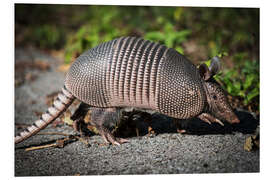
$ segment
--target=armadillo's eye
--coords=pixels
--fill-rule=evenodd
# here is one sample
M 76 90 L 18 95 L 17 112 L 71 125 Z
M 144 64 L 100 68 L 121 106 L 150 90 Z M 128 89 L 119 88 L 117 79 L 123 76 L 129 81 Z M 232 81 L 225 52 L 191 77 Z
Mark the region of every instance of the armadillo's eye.
M 216 100 L 217 100 L 217 96 L 215 95 L 213 95 L 213 99 Z

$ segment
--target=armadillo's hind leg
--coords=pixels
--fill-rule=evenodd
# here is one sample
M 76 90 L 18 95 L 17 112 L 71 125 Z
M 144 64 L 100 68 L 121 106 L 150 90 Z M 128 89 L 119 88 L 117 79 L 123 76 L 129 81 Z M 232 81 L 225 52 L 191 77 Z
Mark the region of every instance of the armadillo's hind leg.
M 105 125 L 108 126 L 115 125 L 119 120 L 120 116 L 120 112 L 118 109 L 114 108 L 91 108 L 91 123 L 95 126 L 99 133 L 102 137 L 106 143 L 110 143 L 118 145 L 128 142 L 128 140 L 121 138 L 117 138 L 113 136 L 113 135 L 107 127 L 105 127 Z
M 87 133 L 88 129 L 87 128 L 87 124 L 84 120 L 85 117 L 90 108 L 91 107 L 87 104 L 82 102 L 76 110 L 71 117 L 71 118 L 73 121 L 73 126 L 74 130 L 80 132 L 80 135 L 83 136 Z

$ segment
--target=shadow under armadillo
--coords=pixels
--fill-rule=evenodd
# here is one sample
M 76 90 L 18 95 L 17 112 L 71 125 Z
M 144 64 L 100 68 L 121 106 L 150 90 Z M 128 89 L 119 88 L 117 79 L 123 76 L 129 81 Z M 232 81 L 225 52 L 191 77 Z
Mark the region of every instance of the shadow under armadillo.
M 181 120 L 176 119 L 157 113 L 152 114 L 150 123 L 146 123 L 142 118 L 134 123 L 136 127 L 140 133 L 138 134 L 141 136 L 148 134 L 148 127 L 150 124 L 156 135 L 157 134 L 170 133 L 176 133 L 178 128 L 183 129 L 187 132 L 184 134 L 196 135 L 219 134 L 230 134 L 234 132 L 240 132 L 244 134 L 250 134 L 254 133 L 256 129 L 259 124 L 259 118 L 247 111 L 238 109 L 239 110 L 235 110 L 235 115 L 239 118 L 240 122 L 239 124 L 230 124 L 224 121 L 224 127 L 216 123 L 209 124 L 204 122 L 198 118 L 187 119 Z M 125 135 L 121 133 L 117 133 L 116 136 L 132 137 L 134 135 L 129 135 L 125 136 Z M 174 123 L 174 119 L 177 123 L 177 124 Z

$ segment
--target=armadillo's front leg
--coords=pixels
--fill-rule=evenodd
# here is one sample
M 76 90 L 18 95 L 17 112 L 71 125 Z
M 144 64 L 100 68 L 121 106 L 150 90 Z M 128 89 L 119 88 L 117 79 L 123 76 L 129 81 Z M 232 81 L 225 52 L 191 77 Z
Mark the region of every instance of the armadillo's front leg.
M 99 133 L 102 137 L 106 143 L 110 143 L 118 145 L 128 142 L 128 140 L 121 138 L 115 138 L 112 134 L 104 125 L 105 122 L 115 122 L 117 121 L 119 117 L 119 113 L 118 113 L 116 108 L 91 108 L 91 123 L 95 126 Z
M 203 121 L 209 124 L 211 124 L 211 122 L 215 122 L 220 124 L 220 125 L 224 126 L 224 124 L 218 119 L 207 113 L 203 113 L 198 116 L 198 117 Z

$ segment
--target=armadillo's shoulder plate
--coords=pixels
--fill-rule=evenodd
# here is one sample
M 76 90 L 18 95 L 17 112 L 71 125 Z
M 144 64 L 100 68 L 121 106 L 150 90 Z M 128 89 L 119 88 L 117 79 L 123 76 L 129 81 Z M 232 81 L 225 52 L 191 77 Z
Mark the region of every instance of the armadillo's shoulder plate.
M 159 93 L 156 94 L 157 106 L 160 112 L 169 116 L 182 119 L 190 118 L 195 116 L 199 114 L 202 110 L 204 105 L 204 101 L 205 97 L 200 77 L 195 65 L 194 65 L 187 59 L 182 55 L 172 49 L 169 49 L 165 57 L 161 60 L 158 71 L 157 83 L 158 81 L 157 90 Z

